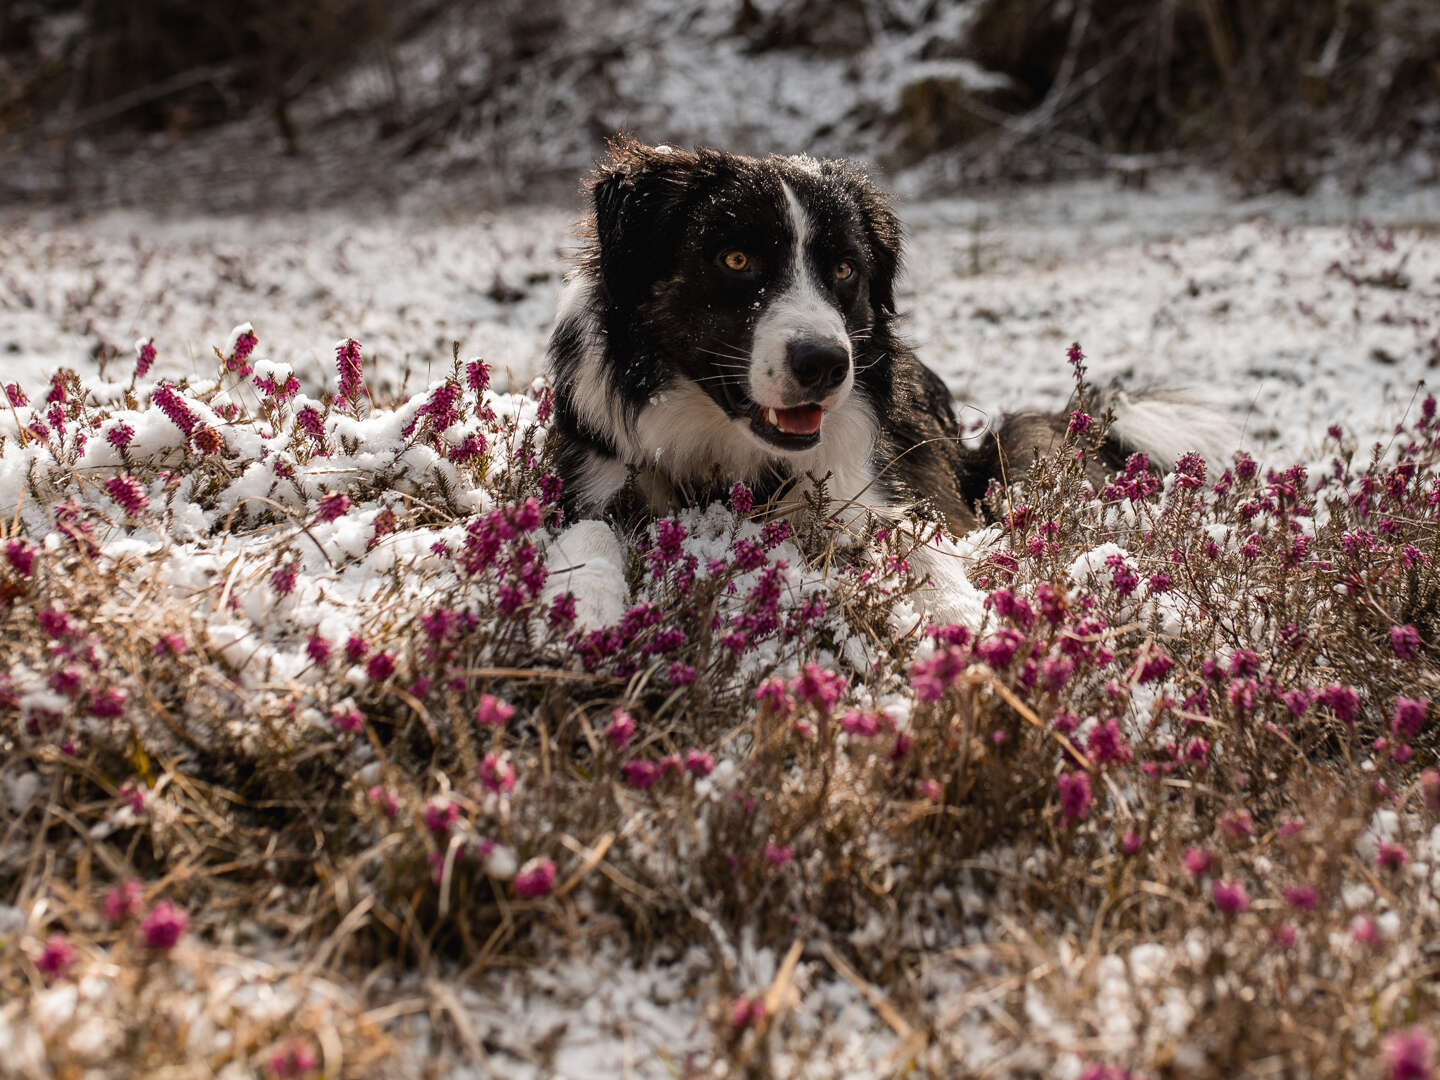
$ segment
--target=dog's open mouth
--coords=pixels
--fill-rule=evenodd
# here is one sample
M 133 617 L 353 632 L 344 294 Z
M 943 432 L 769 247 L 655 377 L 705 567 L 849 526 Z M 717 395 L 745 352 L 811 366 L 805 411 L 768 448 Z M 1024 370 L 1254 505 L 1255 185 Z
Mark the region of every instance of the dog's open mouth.
M 820 440 L 820 429 L 823 417 L 823 408 L 817 404 L 806 404 L 789 408 L 779 408 L 756 406 L 750 411 L 750 425 L 753 432 L 766 441 L 785 449 L 797 450 L 806 449 L 817 445 Z

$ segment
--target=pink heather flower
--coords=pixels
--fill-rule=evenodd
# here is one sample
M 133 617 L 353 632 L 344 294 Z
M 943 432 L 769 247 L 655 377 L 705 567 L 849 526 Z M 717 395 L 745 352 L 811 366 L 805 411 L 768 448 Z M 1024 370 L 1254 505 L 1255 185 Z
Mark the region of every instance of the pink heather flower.
M 478 395 L 484 391 L 489 385 L 490 379 L 490 371 L 489 366 L 482 358 L 478 357 L 468 361 L 466 370 L 467 384 L 472 391 Z
M 144 809 L 146 801 L 146 789 L 141 785 L 132 781 L 124 784 L 117 790 L 117 798 L 128 805 L 134 814 L 140 814 Z
M 694 748 L 686 751 L 683 758 L 684 769 L 696 777 L 704 777 L 710 774 L 715 766 L 715 759 L 710 753 Z
M 1131 760 L 1132 752 L 1122 737 L 1117 721 L 1113 717 L 1106 720 L 1104 724 L 1098 724 L 1090 730 L 1087 741 L 1087 748 L 1095 764 L 1117 762 L 1123 763 Z
M 1415 699 L 1401 696 L 1397 697 L 1391 725 L 1391 729 L 1396 735 L 1406 739 L 1413 739 L 1418 735 L 1423 724 L 1430 702 L 1426 699 Z
M 1165 652 L 1157 650 L 1146 658 L 1139 670 L 1138 681 L 1144 683 L 1155 681 L 1163 678 L 1173 665 L 1173 660 Z
M 729 498 L 731 509 L 737 515 L 742 517 L 748 515 L 754 507 L 753 496 L 748 487 L 742 483 L 736 482 L 730 489 Z
M 553 890 L 556 874 L 556 865 L 550 858 L 536 857 L 528 861 L 519 869 L 513 881 L 514 894 L 523 899 L 536 899 L 547 895 Z
M 171 384 L 162 384 L 153 391 L 151 397 L 152 404 L 157 405 L 171 421 L 187 436 L 192 435 L 200 423 L 184 400 Z
M 1303 832 L 1306 826 L 1306 820 L 1302 817 L 1295 817 L 1282 820 L 1278 827 L 1278 834 L 1282 837 L 1291 837 Z
M 781 866 L 791 861 L 794 852 L 789 846 L 779 845 L 768 841 L 764 849 L 764 858 L 774 866 Z
M 1086 357 L 1082 350 L 1079 341 L 1072 343 L 1067 349 L 1067 361 L 1072 367 L 1076 380 L 1080 380 L 1083 375 L 1083 363 Z
M 443 796 L 435 796 L 426 803 L 422 814 L 425 825 L 430 832 L 438 837 L 448 834 L 460 818 L 460 807 L 455 801 Z
M 312 438 L 316 443 L 323 443 L 325 433 L 323 421 L 320 413 L 312 407 L 307 406 L 298 411 L 295 418 L 297 426 Z
M 104 909 L 107 920 L 113 925 L 117 925 L 138 914 L 143 904 L 142 886 L 138 880 L 130 879 L 113 887 L 107 892 L 104 902 Z
M 1254 826 L 1253 818 L 1248 810 L 1242 809 L 1221 816 L 1218 821 L 1219 826 L 1234 837 L 1238 839 L 1250 836 L 1253 832 Z
M 63 934 L 56 933 L 49 936 L 35 962 L 36 968 L 48 978 L 58 978 L 63 976 L 75 960 L 75 950 Z
M 766 1008 L 763 999 L 759 997 L 752 999 L 743 994 L 737 996 L 731 1008 L 730 1015 L 730 1020 L 732 1028 L 739 1030 L 759 1024 L 766 1017 Z
M 1391 870 L 1396 870 L 1408 861 L 1408 856 L 1404 846 L 1386 841 L 1380 841 L 1377 848 L 1377 863 L 1382 869 Z
M 615 750 L 621 750 L 628 746 L 634 736 L 636 729 L 635 719 L 625 709 L 617 708 L 612 712 L 612 721 L 607 727 L 605 733 Z
M 394 793 L 379 785 L 374 785 L 367 791 L 367 798 L 372 805 L 376 806 L 387 819 L 393 820 L 398 812 L 398 798 Z
M 275 570 L 270 577 L 270 584 L 276 593 L 283 596 L 293 592 L 298 571 L 298 563 L 290 561 Z
M 37 550 L 19 539 L 8 541 L 5 547 L 6 560 L 15 571 L 22 577 L 27 577 L 32 574 Z
M 124 712 L 128 697 L 126 691 L 117 687 L 110 687 L 93 696 L 89 704 L 89 710 L 92 715 L 100 718 L 111 719 L 121 716 Z
M 1074 771 L 1060 774 L 1057 778 L 1057 786 L 1062 817 L 1067 824 L 1084 819 L 1093 800 L 1090 778 L 1085 771 Z
M 1351 927 L 1352 936 L 1356 942 L 1376 948 L 1381 945 L 1383 939 L 1377 924 L 1367 915 L 1358 915 L 1352 920 Z
M 505 753 L 492 751 L 486 754 L 479 767 L 478 774 L 479 779 L 486 789 L 494 793 L 507 792 L 514 789 L 516 782 L 516 770 Z
M 367 663 L 366 668 L 367 677 L 372 681 L 379 682 L 383 681 L 395 671 L 395 662 L 393 656 L 388 652 L 383 651 L 371 657 Z
M 1313 885 L 1306 883 L 1287 885 L 1282 891 L 1285 902 L 1291 907 L 1303 911 L 1311 911 L 1315 909 L 1319 900 L 1318 889 Z
M 18 408 L 27 404 L 29 400 L 28 397 L 18 383 L 5 384 L 5 389 L 8 401 L 12 407 Z
M 107 430 L 106 439 L 117 451 L 123 451 L 132 443 L 135 433 L 133 427 L 123 422 L 114 425 Z
M 1216 907 L 1229 915 L 1249 910 L 1250 899 L 1243 883 L 1217 880 L 1212 882 L 1211 895 Z
M 1440 815 L 1440 770 L 1428 769 L 1421 773 L 1419 781 L 1427 810 L 1433 815 Z
M 794 703 L 787 690 L 785 681 L 777 676 L 762 681 L 754 693 L 754 699 L 762 704 L 762 708 L 766 708 L 779 719 L 787 719 L 793 709 Z
M 1187 871 L 1193 875 L 1198 876 L 1204 874 L 1210 869 L 1212 861 L 1211 856 L 1208 852 L 1197 846 L 1190 846 L 1185 850 L 1182 860 Z
M 646 790 L 653 786 L 663 775 L 663 769 L 655 763 L 641 759 L 634 759 L 621 764 L 621 771 L 627 784 L 639 790 Z
M 353 405 L 366 393 L 361 365 L 360 345 L 353 339 L 347 339 L 337 344 L 337 366 L 339 377 L 339 395 L 343 402 Z
M 353 663 L 357 663 L 364 659 L 369 652 L 370 646 L 366 640 L 356 635 L 351 635 L 346 641 L 344 648 L 347 659 Z
M 1092 425 L 1092 417 L 1084 411 L 1076 410 L 1069 413 L 1069 421 L 1066 433 L 1071 436 L 1078 437 L 1086 433 Z
M 235 338 L 232 355 L 235 360 L 244 362 L 250 356 L 258 343 L 258 338 L 248 324 Z
M 1290 923 L 1279 923 L 1270 928 L 1270 936 L 1273 943 L 1284 951 L 1293 948 L 1297 936 L 1295 928 Z
M 319 1059 L 308 1040 L 297 1038 L 289 1041 L 274 1051 L 269 1058 L 269 1067 L 274 1076 L 288 1080 L 304 1076 L 319 1068 Z
M 1431 1080 L 1433 1073 L 1433 1051 L 1428 1032 L 1419 1025 L 1387 1034 L 1383 1042 L 1383 1051 L 1387 1066 L 1389 1080 Z
M 1339 720 L 1348 724 L 1354 723 L 1359 708 L 1359 696 L 1355 688 L 1342 684 L 1330 684 L 1321 691 L 1319 698 L 1320 703 L 1331 710 Z
M 156 357 L 156 349 L 152 338 L 136 343 L 137 358 L 135 372 L 136 380 L 145 378 L 151 368 Z
M 1130 856 L 1138 854 L 1142 847 L 1143 843 L 1143 839 L 1139 833 L 1132 831 L 1127 831 L 1122 834 L 1120 842 L 1120 846 L 1123 853 Z
M 941 786 L 935 779 L 917 779 L 914 784 L 916 796 L 933 803 L 937 803 L 941 800 L 942 791 Z
M 162 900 L 153 907 L 142 922 L 140 928 L 145 946 L 153 950 L 168 951 L 176 945 L 188 928 L 189 918 L 187 914 L 168 900 Z
M 872 738 L 879 734 L 883 726 L 880 714 L 851 709 L 840 718 L 841 727 L 850 735 L 863 738 Z
M 482 695 L 475 714 L 476 722 L 481 726 L 497 728 L 504 728 L 516 711 L 514 707 L 489 693 Z
M 348 496 L 342 492 L 331 491 L 321 498 L 317 510 L 317 520 L 323 523 L 332 522 L 345 514 L 351 505 Z
M 330 718 L 330 724 L 334 730 L 358 733 L 362 731 L 364 718 L 359 709 L 352 705 L 346 708 L 338 709 L 333 712 Z
M 318 666 L 323 666 L 327 664 L 332 652 L 332 643 L 316 631 L 308 636 L 306 644 L 306 653 L 312 662 Z
M 1408 660 L 1415 656 L 1420 646 L 1420 640 L 1418 632 L 1412 624 L 1406 624 L 1402 626 L 1392 626 L 1389 632 L 1390 643 L 1397 657 L 1403 660 Z
M 844 676 L 827 670 L 814 662 L 807 662 L 801 675 L 792 680 L 791 688 L 800 699 L 811 703 L 828 712 L 834 708 L 841 698 L 846 687 L 846 680 Z

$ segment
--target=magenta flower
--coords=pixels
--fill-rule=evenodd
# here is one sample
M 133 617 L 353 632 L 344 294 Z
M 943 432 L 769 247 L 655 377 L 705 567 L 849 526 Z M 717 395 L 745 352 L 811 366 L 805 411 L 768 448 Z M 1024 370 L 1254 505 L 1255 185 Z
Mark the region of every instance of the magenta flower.
M 5 384 L 6 395 L 10 405 L 16 408 L 26 405 L 29 401 L 28 397 L 18 383 Z
M 489 693 L 482 695 L 477 708 L 475 717 L 478 724 L 485 727 L 504 728 L 516 711 L 514 707 Z
M 45 942 L 42 950 L 35 960 L 36 968 L 48 978 L 58 978 L 63 976 L 75 960 L 75 950 L 64 935 L 59 933 L 50 935 Z
M 353 705 L 342 708 L 337 708 L 330 717 L 330 724 L 334 730 L 355 733 L 360 733 L 363 729 L 364 715 Z
M 331 642 L 316 631 L 308 636 L 306 644 L 306 653 L 310 660 L 318 666 L 323 666 L 328 663 L 332 650 Z
M 1297 936 L 1295 928 L 1291 924 L 1282 922 L 1271 927 L 1270 934 L 1272 942 L 1281 949 L 1286 950 L 1293 948 Z
M 15 571 L 23 577 L 27 577 L 32 574 L 37 550 L 19 539 L 8 541 L 5 547 L 5 553 L 7 561 Z
M 157 405 L 171 421 L 187 436 L 192 435 L 200 423 L 184 400 L 171 384 L 162 384 L 153 391 L 151 397 L 152 404 Z
M 123 451 L 131 445 L 135 434 L 133 427 L 123 422 L 113 425 L 106 433 L 106 440 L 118 451 Z
M 828 712 L 834 708 L 843 694 L 846 687 L 846 680 L 844 676 L 828 670 L 813 662 L 806 662 L 802 674 L 791 681 L 791 689 L 801 700 L 809 702 Z
M 634 736 L 636 729 L 635 719 L 625 709 L 617 708 L 612 712 L 612 721 L 607 727 L 605 733 L 615 750 L 621 750 L 628 746 Z
M 339 395 L 342 401 L 353 407 L 366 393 L 361 362 L 360 345 L 353 339 L 346 339 L 337 345 L 337 367 L 339 375 Z
M 1379 929 L 1373 919 L 1365 915 L 1357 915 L 1351 923 L 1351 931 L 1354 941 L 1377 949 L 1382 943 L 1383 939 Z
M 371 657 L 366 665 L 367 676 L 371 681 L 380 682 L 388 678 L 395 671 L 395 664 L 394 657 L 388 652 L 382 651 Z
M 516 895 L 523 899 L 536 899 L 547 895 L 552 891 L 556 876 L 556 865 L 551 859 L 544 857 L 537 857 L 531 859 L 520 868 L 513 881 L 513 887 Z
M 1287 885 L 1282 891 L 1282 895 L 1289 906 L 1298 910 L 1311 911 L 1315 909 L 1319 900 L 1318 889 L 1313 885 L 1306 883 Z
M 1219 826 L 1234 837 L 1239 839 L 1250 836 L 1254 829 L 1253 819 L 1249 811 L 1242 808 L 1233 812 L 1225 814 L 1218 819 Z
M 1396 698 L 1394 712 L 1392 718 L 1391 729 L 1396 735 L 1406 739 L 1413 739 L 1420 733 L 1430 702 L 1426 699 L 1415 699 L 1401 696 Z
M 1093 800 L 1090 778 L 1085 771 L 1074 771 L 1060 774 L 1057 778 L 1057 786 L 1062 817 L 1067 824 L 1084 819 Z
M 774 866 L 781 866 L 789 862 L 793 857 L 793 850 L 789 846 L 779 845 L 768 841 L 764 849 L 764 858 Z
M 1183 863 L 1187 871 L 1193 875 L 1198 876 L 1207 872 L 1211 868 L 1212 856 L 1205 850 L 1197 846 L 1190 846 L 1185 851 L 1182 858 Z
M 394 793 L 379 785 L 374 785 L 367 791 L 367 799 L 388 819 L 393 820 L 398 812 L 398 798 Z
M 1383 1051 L 1387 1066 L 1389 1080 L 1430 1080 L 1433 1075 L 1433 1051 L 1428 1032 L 1419 1025 L 1387 1034 L 1383 1042 Z
M 1128 830 L 1121 835 L 1120 846 L 1123 853 L 1129 856 L 1138 855 L 1143 845 L 1143 839 L 1139 833 Z
M 174 947 L 187 930 L 189 923 L 188 915 L 168 900 L 162 900 L 153 907 L 142 922 L 140 928 L 145 946 L 151 950 L 168 951 Z
M 142 886 L 138 880 L 131 879 L 113 886 L 107 893 L 104 902 L 104 909 L 107 920 L 113 925 L 117 925 L 139 914 L 143 904 Z
M 467 362 L 467 384 L 472 391 L 478 395 L 488 387 L 490 380 L 490 371 L 489 366 L 482 358 L 475 358 Z
M 1348 724 L 1353 724 L 1357 716 L 1359 704 L 1359 696 L 1354 688 L 1341 684 L 1330 684 L 1321 691 L 1319 698 L 1320 703 L 1331 710 L 1339 720 Z
M 92 696 L 89 705 L 89 710 L 92 715 L 100 718 L 111 719 L 121 716 L 124 712 L 128 697 L 124 689 L 116 687 L 109 687 Z
M 270 583 L 275 592 L 281 596 L 288 595 L 294 591 L 298 570 L 298 563 L 291 561 L 278 568 L 271 574 Z
M 1229 915 L 1249 910 L 1250 899 L 1243 883 L 1238 881 L 1230 882 L 1218 880 L 1212 882 L 1211 895 L 1216 907 Z
M 1413 625 L 1407 624 L 1401 626 L 1392 626 L 1389 632 L 1390 643 L 1397 657 L 1403 660 L 1407 660 L 1413 658 L 1419 650 L 1420 640 L 1418 632 Z
M 423 820 L 428 830 L 439 838 L 449 833 L 458 821 L 460 816 L 460 807 L 456 802 L 443 796 L 436 796 L 427 802 L 423 811 Z
M 297 1038 L 289 1041 L 274 1051 L 269 1058 L 269 1066 L 272 1073 L 277 1077 L 289 1079 L 305 1076 L 318 1068 L 320 1061 L 308 1040 Z
M 323 523 L 332 522 L 345 514 L 350 506 L 350 501 L 347 495 L 342 492 L 332 491 L 323 496 L 319 502 L 317 510 L 317 520 Z
M 696 777 L 704 777 L 714 770 L 715 764 L 715 758 L 709 753 L 693 748 L 686 751 L 683 758 L 684 769 Z
M 1387 841 L 1380 841 L 1377 847 L 1377 864 L 1384 870 L 1396 870 L 1408 861 L 1408 854 L 1403 846 Z
M 653 762 L 641 759 L 633 759 L 622 764 L 620 768 L 626 783 L 631 787 L 641 790 L 646 790 L 653 786 L 663 775 L 663 770 L 660 766 Z
M 516 782 L 516 771 L 505 752 L 491 752 L 486 754 L 479 767 L 478 776 L 485 788 L 494 793 L 508 792 L 514 789 Z

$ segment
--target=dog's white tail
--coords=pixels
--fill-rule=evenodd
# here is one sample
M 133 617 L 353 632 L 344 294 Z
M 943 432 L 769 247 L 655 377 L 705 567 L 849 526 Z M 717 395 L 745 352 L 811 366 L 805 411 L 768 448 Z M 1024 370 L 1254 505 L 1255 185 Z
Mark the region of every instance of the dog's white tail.
M 1243 431 L 1231 418 L 1204 402 L 1181 392 L 1164 390 L 1134 393 L 1115 388 L 1102 392 L 1098 407 L 1101 412 L 1108 407 L 1114 411 L 1109 436 L 1128 450 L 1144 452 L 1153 466 L 1167 472 L 1173 469 L 1180 457 L 1189 452 L 1198 452 L 1216 469 L 1227 468 L 1235 451 L 1242 447 Z

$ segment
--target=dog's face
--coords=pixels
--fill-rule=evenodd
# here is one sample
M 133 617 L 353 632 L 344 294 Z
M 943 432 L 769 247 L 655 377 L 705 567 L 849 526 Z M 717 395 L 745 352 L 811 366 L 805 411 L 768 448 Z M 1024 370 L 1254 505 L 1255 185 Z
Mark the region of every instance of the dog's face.
M 899 226 L 884 200 L 864 175 L 843 163 L 797 158 L 754 159 L 713 151 L 685 152 L 621 142 L 593 179 L 598 270 L 607 303 L 611 306 L 610 333 L 632 336 L 616 354 L 629 356 L 635 349 L 663 356 L 675 373 L 694 381 L 746 436 L 779 454 L 813 450 L 825 435 L 825 416 L 854 392 L 857 375 L 885 362 L 884 352 L 871 348 L 875 327 L 893 314 L 893 284 L 899 260 Z

